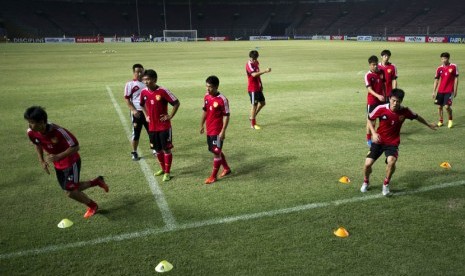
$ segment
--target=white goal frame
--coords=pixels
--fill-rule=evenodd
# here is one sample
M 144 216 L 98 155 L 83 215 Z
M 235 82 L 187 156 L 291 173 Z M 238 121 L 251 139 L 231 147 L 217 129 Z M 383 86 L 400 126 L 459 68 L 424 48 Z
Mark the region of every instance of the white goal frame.
M 163 37 L 165 42 L 184 41 L 197 41 L 198 37 L 197 36 L 197 30 L 163 30 Z

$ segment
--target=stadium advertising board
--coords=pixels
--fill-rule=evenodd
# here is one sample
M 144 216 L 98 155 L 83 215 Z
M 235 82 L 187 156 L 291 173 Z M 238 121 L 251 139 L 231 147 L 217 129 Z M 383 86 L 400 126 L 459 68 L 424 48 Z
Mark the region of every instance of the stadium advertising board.
M 131 38 L 129 37 L 105 37 L 104 40 L 105 43 L 126 43 L 131 42 Z
M 405 42 L 412 43 L 425 43 L 426 41 L 426 37 L 424 36 L 405 36 Z
M 391 37 L 387 37 L 387 41 L 392 42 L 405 42 L 405 37 L 403 36 L 389 36 Z
M 207 36 L 206 39 L 206 41 L 228 41 L 230 40 L 229 36 Z
M 352 41 L 357 41 L 357 37 L 355 36 L 345 36 L 345 40 Z
M 316 36 L 312 36 L 312 40 L 330 40 L 331 38 L 332 37 L 328 36 L 314 35 Z
M 271 40 L 289 40 L 289 37 L 287 36 L 273 36 L 272 35 Z
M 45 39 L 43 38 L 13 38 L 13 43 L 45 43 Z
M 249 40 L 253 41 L 258 40 L 271 40 L 271 36 L 251 36 L 250 35 Z
M 436 37 L 428 36 L 426 39 L 427 42 L 430 43 L 448 43 L 448 38 L 446 37 Z
M 465 37 L 461 37 L 455 36 L 453 37 L 449 37 L 449 43 L 465 43 Z
M 372 36 L 357 36 L 357 41 L 368 42 L 372 41 Z
M 344 40 L 344 36 L 339 35 L 335 36 L 337 35 L 334 35 L 329 38 L 332 40 Z
M 312 40 L 312 36 L 303 36 L 295 35 L 293 38 L 293 39 L 298 40 Z
M 75 38 L 77 44 L 78 43 L 102 43 L 104 42 L 104 38 L 100 36 L 80 36 Z
M 373 36 L 372 39 L 372 41 L 385 41 L 388 39 L 385 37 L 381 36 L 377 37 L 379 36 Z
M 69 38 L 51 37 L 46 37 L 45 39 L 45 43 L 76 43 L 75 38 Z

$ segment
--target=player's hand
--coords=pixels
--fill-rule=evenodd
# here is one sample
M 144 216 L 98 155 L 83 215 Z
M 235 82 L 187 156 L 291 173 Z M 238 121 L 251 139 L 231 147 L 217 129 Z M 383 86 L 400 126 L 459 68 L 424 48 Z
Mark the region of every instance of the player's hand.
M 271 72 L 272 69 L 270 68 L 268 68 L 264 71 L 267 73 Z
M 225 132 L 222 131 L 222 133 L 221 131 L 219 135 L 220 139 L 221 140 L 223 140 L 221 141 L 225 140 Z
M 372 133 L 372 142 L 377 143 L 381 142 L 380 141 L 380 135 L 379 137 L 378 133 Z
M 432 94 L 432 98 L 435 99 L 436 95 L 436 93 L 434 91 Z
M 46 161 L 42 161 L 44 162 L 41 162 L 42 169 L 48 174 L 50 175 L 50 172 L 48 166 L 49 166 L 47 162 Z
M 62 158 L 57 155 L 52 154 L 48 154 L 46 158 L 48 164 L 49 163 L 55 162 L 57 161 L 61 159 Z
M 200 134 L 203 134 L 204 133 L 204 129 L 203 125 L 200 129 Z
M 379 94 L 378 99 L 379 101 L 384 102 L 385 100 L 384 96 L 380 95 Z
M 133 116 L 136 118 L 140 118 L 141 115 L 139 111 L 135 110 L 133 111 L 132 112 Z
M 435 130 L 439 129 L 438 128 L 438 125 L 435 123 L 431 123 L 428 125 L 430 129 Z
M 150 121 L 150 117 L 148 116 L 146 116 L 146 122 L 149 123 Z
M 171 119 L 171 116 L 167 114 L 162 114 L 164 115 L 160 115 L 160 120 L 161 122 L 168 121 Z

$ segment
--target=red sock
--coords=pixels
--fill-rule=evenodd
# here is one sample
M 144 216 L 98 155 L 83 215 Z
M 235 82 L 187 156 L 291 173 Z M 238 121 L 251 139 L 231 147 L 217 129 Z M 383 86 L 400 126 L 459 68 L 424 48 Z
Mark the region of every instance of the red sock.
M 165 166 L 164 172 L 166 173 L 170 173 L 170 170 L 172 162 L 172 153 L 165 153 L 164 156 L 164 161 L 165 159 L 164 166 L 165 164 L 164 168 Z
M 364 183 L 368 183 L 367 184 L 369 183 L 369 179 L 366 177 L 364 177 Z
M 366 138 L 368 140 L 366 141 L 371 140 L 372 135 L 370 134 L 366 134 Z
M 89 208 L 94 209 L 98 206 L 97 205 L 96 202 L 95 202 L 91 200 L 92 201 L 88 204 L 86 204 Z
M 216 178 L 217 176 L 217 174 L 222 163 L 222 159 L 221 158 L 217 158 L 215 157 L 213 161 L 213 168 L 211 176 L 212 177 Z
M 164 165 L 165 163 L 164 158 L 165 160 L 164 155 L 164 153 L 162 152 L 157 152 L 157 158 L 162 169 L 164 172 L 165 165 Z
M 225 170 L 230 170 L 230 168 L 226 160 L 225 156 L 223 152 L 221 152 L 221 158 L 222 162 L 221 164 Z
M 256 119 L 251 119 L 251 125 L 254 126 L 256 125 Z
M 443 119 L 442 118 L 438 120 L 440 121 L 438 122 L 443 123 Z
M 389 185 L 390 179 L 387 178 L 387 176 L 384 180 L 384 184 L 383 182 L 384 185 Z

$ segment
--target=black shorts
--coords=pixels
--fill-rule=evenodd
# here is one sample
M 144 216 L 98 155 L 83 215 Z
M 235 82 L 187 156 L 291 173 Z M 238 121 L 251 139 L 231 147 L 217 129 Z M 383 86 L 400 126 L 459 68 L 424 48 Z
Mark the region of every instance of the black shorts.
M 169 150 L 173 148 L 172 139 L 172 129 L 170 128 L 169 130 L 163 131 L 155 131 L 149 132 L 149 136 L 150 140 L 151 148 L 157 150 L 155 151 L 160 152 L 162 150 Z
M 69 191 L 73 191 L 78 189 L 80 177 L 81 162 L 80 158 L 79 160 L 75 162 L 72 166 L 66 169 L 62 170 L 56 169 L 55 167 L 56 175 L 57 179 L 60 186 L 63 190 Z
M 435 103 L 436 105 L 445 106 L 443 105 L 452 106 L 453 98 L 453 93 L 437 93 L 434 104 Z
M 251 104 L 256 105 L 260 102 L 265 102 L 265 98 L 263 92 L 261 91 L 257 92 L 251 92 L 247 93 L 249 94 Z
M 371 112 L 378 106 L 381 104 L 373 104 L 371 105 L 367 105 L 367 110 L 366 108 L 367 114 L 367 118 Z
M 223 141 L 221 140 L 219 135 L 209 136 L 207 134 L 207 139 L 208 149 L 209 151 L 215 154 L 221 154 L 222 146 L 223 145 Z
M 147 122 L 144 114 L 142 111 L 138 111 L 139 117 L 140 118 L 135 117 L 131 112 L 131 118 L 133 126 L 132 139 L 133 141 L 137 141 L 139 140 L 142 128 L 143 127 L 145 128 L 148 133 L 148 122 Z
M 373 142 L 367 155 L 366 157 L 369 158 L 376 160 L 381 156 L 383 151 L 387 159 L 390 155 L 391 156 L 395 157 L 397 160 L 398 156 L 398 146 L 384 145 L 374 143 Z

